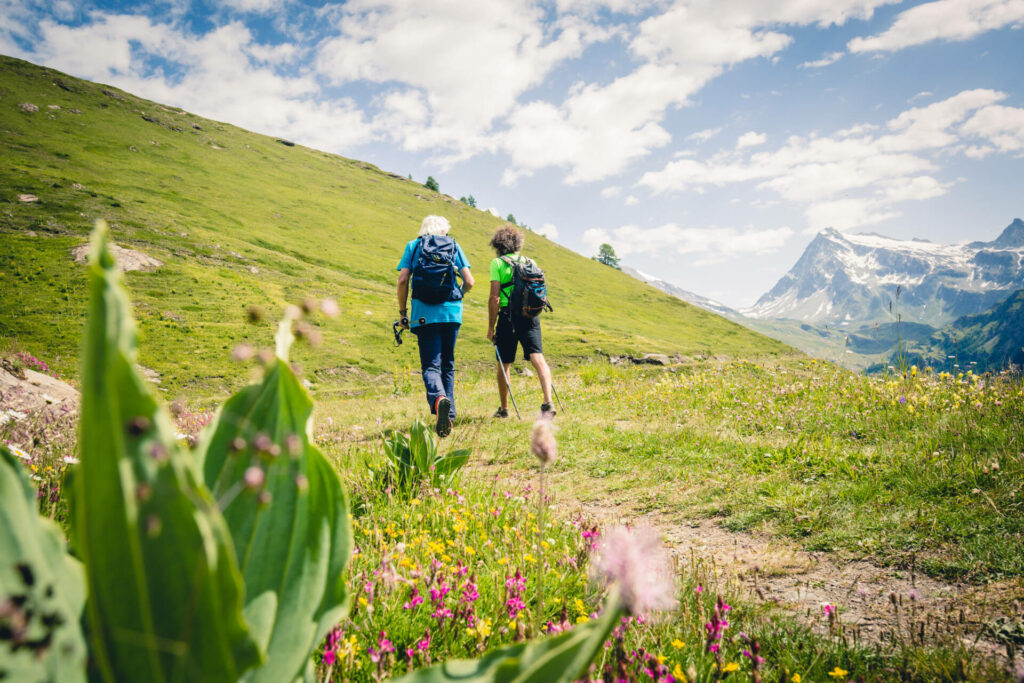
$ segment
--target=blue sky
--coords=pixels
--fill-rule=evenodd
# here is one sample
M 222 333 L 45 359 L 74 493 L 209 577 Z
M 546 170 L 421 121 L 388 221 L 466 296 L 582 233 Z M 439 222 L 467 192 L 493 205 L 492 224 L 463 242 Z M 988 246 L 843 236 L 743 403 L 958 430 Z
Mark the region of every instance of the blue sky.
M 547 0 L 353 0 L 339 4 L 262 0 L 140 3 L 0 0 L 0 51 L 253 130 L 366 161 L 422 181 L 432 174 L 448 195 L 473 195 L 481 208 L 493 208 L 587 256 L 609 241 L 628 265 L 733 306 L 749 306 L 789 269 L 815 233 L 825 227 L 947 242 L 993 239 L 1024 207 L 1024 0 L 787 0 Z

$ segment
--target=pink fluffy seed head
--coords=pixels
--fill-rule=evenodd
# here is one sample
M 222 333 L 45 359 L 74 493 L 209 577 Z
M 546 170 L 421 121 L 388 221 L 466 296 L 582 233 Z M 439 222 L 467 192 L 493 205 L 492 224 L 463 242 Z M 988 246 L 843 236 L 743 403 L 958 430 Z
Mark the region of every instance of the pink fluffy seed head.
M 624 606 L 632 615 L 646 615 L 652 612 L 674 609 L 677 605 L 675 594 L 674 573 L 670 557 L 657 533 L 647 525 L 631 529 L 619 526 L 602 535 L 594 568 L 597 578 L 607 584 L 618 584 Z
M 550 416 L 541 415 L 535 422 L 531 431 L 531 450 L 543 467 L 552 464 L 557 460 L 557 443 L 554 434 L 554 428 Z

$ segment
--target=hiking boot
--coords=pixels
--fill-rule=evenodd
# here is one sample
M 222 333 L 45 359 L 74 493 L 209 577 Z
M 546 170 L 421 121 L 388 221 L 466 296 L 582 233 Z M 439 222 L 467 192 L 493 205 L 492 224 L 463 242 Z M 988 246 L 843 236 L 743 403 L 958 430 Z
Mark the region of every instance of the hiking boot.
M 436 420 L 435 430 L 439 437 L 446 437 L 451 433 L 452 427 L 452 422 L 450 418 L 451 402 L 446 396 L 439 396 L 435 404 Z
M 541 416 L 552 418 L 556 416 L 556 412 L 550 403 L 543 403 L 540 408 Z
M 508 418 L 509 414 L 506 408 L 502 408 L 498 407 L 500 408 L 494 413 L 493 418 Z

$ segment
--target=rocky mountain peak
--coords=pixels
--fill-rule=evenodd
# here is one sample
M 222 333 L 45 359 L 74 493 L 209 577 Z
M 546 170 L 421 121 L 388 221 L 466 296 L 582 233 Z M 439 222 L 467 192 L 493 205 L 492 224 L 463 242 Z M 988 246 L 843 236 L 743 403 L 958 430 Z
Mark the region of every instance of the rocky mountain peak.
M 1001 301 L 1014 291 L 1024 286 L 1024 222 L 1017 218 L 995 241 L 947 245 L 920 239 L 898 239 L 872 233 L 845 234 L 830 228 L 818 233 L 790 271 L 750 309 L 743 310 L 743 314 L 762 319 L 792 319 L 804 322 L 846 325 L 887 320 L 890 315 L 889 302 L 899 299 L 901 320 L 941 326 L 960 316 L 978 313 Z
M 1017 217 L 1012 223 L 1007 226 L 997 239 L 990 243 L 990 246 L 1005 248 L 1020 248 L 1024 247 L 1024 221 Z

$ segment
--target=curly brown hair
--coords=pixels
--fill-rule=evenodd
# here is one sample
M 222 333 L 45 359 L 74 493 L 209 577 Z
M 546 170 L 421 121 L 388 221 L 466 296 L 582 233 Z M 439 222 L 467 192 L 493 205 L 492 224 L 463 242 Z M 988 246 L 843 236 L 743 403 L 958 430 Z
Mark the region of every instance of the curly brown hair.
M 502 256 L 520 251 L 524 243 L 525 237 L 522 231 L 509 222 L 495 230 L 489 245 L 494 248 L 498 256 Z

